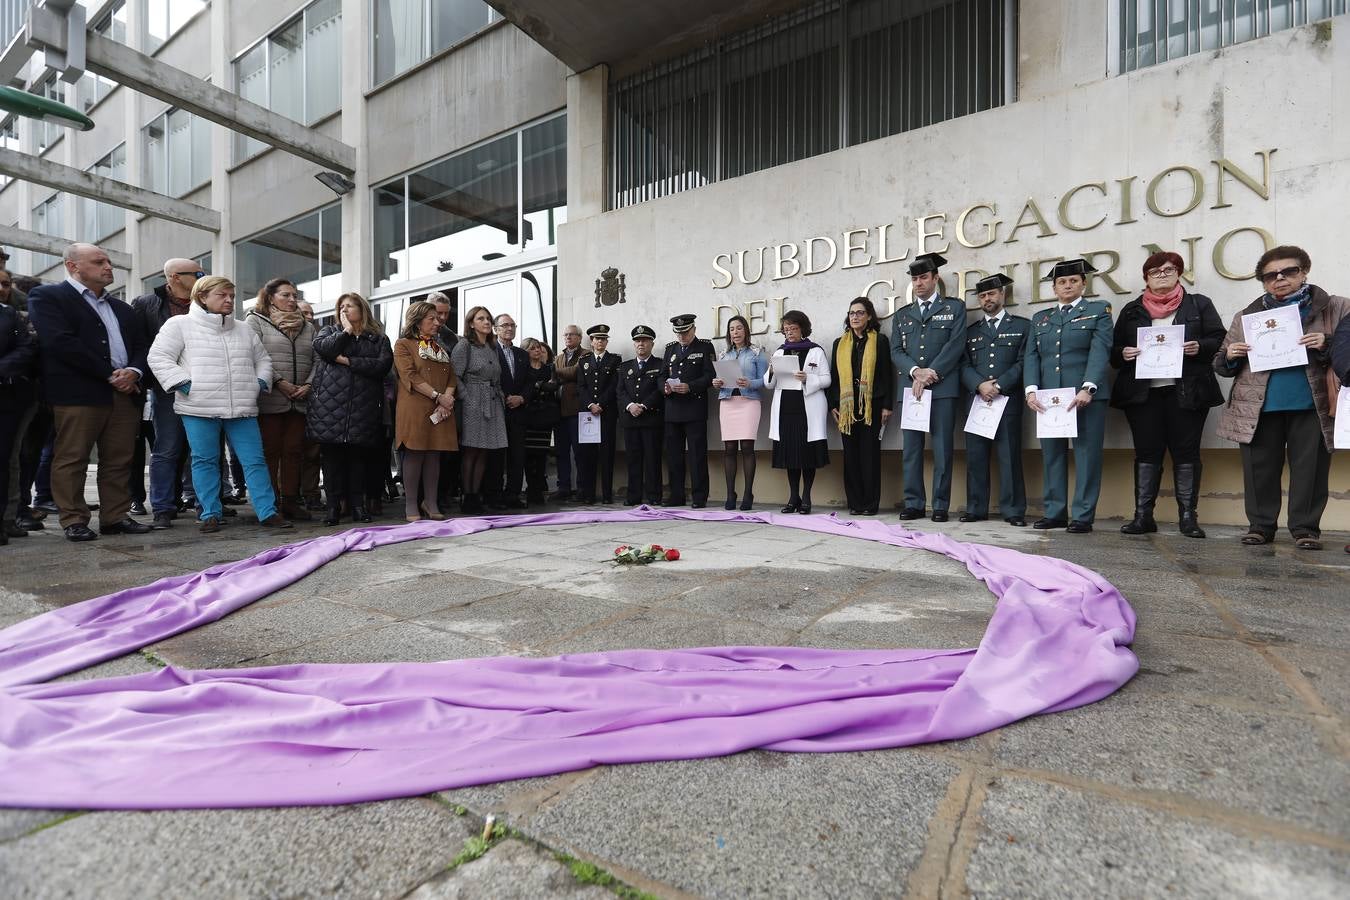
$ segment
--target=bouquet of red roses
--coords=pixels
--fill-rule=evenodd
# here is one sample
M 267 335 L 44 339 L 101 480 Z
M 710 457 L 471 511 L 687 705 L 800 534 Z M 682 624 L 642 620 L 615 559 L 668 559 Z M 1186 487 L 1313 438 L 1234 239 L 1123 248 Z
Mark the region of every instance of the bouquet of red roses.
M 680 550 L 673 548 L 664 548 L 658 544 L 651 544 L 643 546 L 635 546 L 623 545 L 616 548 L 612 561 L 617 565 L 644 565 L 659 561 L 674 561 L 680 559 Z

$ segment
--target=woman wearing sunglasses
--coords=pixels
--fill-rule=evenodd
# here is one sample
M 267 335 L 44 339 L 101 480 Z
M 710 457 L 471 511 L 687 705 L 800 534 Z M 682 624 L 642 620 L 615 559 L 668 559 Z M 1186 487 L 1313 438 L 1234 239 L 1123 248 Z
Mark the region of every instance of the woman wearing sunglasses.
M 1115 325 L 1111 361 L 1118 370 L 1109 404 L 1125 412 L 1135 449 L 1135 511 L 1133 519 L 1121 527 L 1121 533 L 1139 535 L 1158 531 L 1153 512 L 1161 481 L 1164 456 L 1170 452 L 1181 534 L 1198 539 L 1207 536 L 1198 523 L 1197 508 L 1201 476 L 1200 441 L 1209 409 L 1224 401 L 1211 362 L 1226 332 L 1210 298 L 1185 290 L 1180 280 L 1185 265 L 1179 253 L 1161 250 L 1145 259 L 1142 270 L 1145 283 L 1144 293 L 1123 307 Z M 1145 349 L 1138 338 L 1140 328 L 1184 325 L 1182 376 L 1175 378 L 1136 378 L 1136 362 Z
M 1299 549 L 1320 550 L 1320 519 L 1328 499 L 1328 482 L 1334 427 L 1328 383 L 1331 337 L 1350 310 L 1350 299 L 1332 295 L 1307 281 L 1311 265 L 1309 254 L 1298 246 L 1278 246 L 1262 254 L 1254 272 L 1266 291 L 1236 315 L 1212 364 L 1219 375 L 1235 378 L 1232 390 L 1217 430 L 1218 435 L 1240 444 L 1244 476 L 1244 501 L 1250 529 L 1241 539 L 1243 544 L 1258 545 L 1273 542 L 1282 500 L 1282 473 L 1287 455 L 1289 466 L 1287 525 Z M 1307 364 L 1254 372 L 1246 362 L 1251 346 L 1245 341 L 1242 316 L 1296 306 L 1304 332 L 1297 342 L 1307 348 Z

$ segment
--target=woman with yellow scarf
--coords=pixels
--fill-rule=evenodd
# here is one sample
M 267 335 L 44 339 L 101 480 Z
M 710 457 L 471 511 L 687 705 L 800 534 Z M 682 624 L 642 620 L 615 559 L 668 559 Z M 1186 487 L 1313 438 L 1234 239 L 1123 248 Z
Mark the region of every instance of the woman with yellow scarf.
M 879 510 L 881 469 L 880 441 L 882 428 L 891 416 L 894 403 L 895 376 L 888 338 L 880 330 L 880 324 L 873 303 L 867 297 L 859 297 L 850 302 L 843 335 L 835 340 L 831 353 L 831 383 L 827 391 L 831 416 L 840 431 L 844 464 L 843 479 L 849 511 L 854 515 L 875 515 Z

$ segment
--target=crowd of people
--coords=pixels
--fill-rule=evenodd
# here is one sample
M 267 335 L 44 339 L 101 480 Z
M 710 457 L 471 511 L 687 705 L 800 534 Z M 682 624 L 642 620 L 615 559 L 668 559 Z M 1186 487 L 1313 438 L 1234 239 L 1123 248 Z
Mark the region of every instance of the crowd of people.
M 609 325 L 578 326 L 566 325 L 558 352 L 534 337 L 517 346 L 514 318 L 476 305 L 452 324 L 450 299 L 438 292 L 409 305 L 397 336 L 388 336 L 364 296 L 350 291 L 337 300 L 334 323 L 318 328 L 295 283 L 278 277 L 262 286 L 247 317 L 236 317 L 236 285 L 184 258 L 165 262 L 164 285 L 128 304 L 107 295 L 114 273 L 104 250 L 75 243 L 63 255 L 67 279 L 22 293 L 0 268 L 0 544 L 42 528 L 52 514 L 71 542 L 167 529 L 191 512 L 203 533 L 217 532 L 247 497 L 262 527 L 282 530 L 321 511 L 328 526 L 379 519 L 401 486 L 407 522 L 522 508 L 547 502 L 614 503 L 615 450 L 622 432 L 628 471 L 624 503 L 706 506 L 710 498 L 707 425 L 715 399 L 723 447 L 726 509 L 753 509 L 757 439 L 767 398 L 773 467 L 787 473 L 787 513 L 810 514 L 816 471 L 829 465 L 828 430 L 840 434 L 846 503 L 852 515 L 877 515 L 881 496 L 881 440 L 888 425 L 902 425 L 902 520 L 948 521 L 956 430 L 974 403 L 1001 410 L 991 437 L 966 432 L 966 523 L 989 517 L 991 455 L 999 466 L 998 515 L 1015 528 L 1028 525 L 1022 449 L 1024 407 L 1039 415 L 1067 388 L 1075 421 L 1073 494 L 1068 485 L 1070 438 L 1041 438 L 1044 514 L 1031 527 L 1091 533 L 1101 486 L 1103 440 L 1109 406 L 1123 410 L 1134 444 L 1134 513 L 1122 533 L 1154 533 L 1165 458 L 1170 454 L 1180 533 L 1200 539 L 1201 439 L 1210 410 L 1223 405 L 1217 433 L 1241 448 L 1249 545 L 1274 541 L 1288 463 L 1287 526 L 1299 549 L 1320 549 L 1321 517 L 1326 507 L 1337 388 L 1350 378 L 1350 302 L 1308 282 L 1312 260 L 1297 246 L 1278 246 L 1261 255 L 1253 274 L 1264 290 L 1225 328 L 1210 298 L 1183 286 L 1184 261 L 1176 252 L 1155 252 L 1142 264 L 1143 290 L 1113 319 L 1110 303 L 1084 296 L 1093 267 L 1083 258 L 1057 263 L 1049 275 L 1057 302 L 1028 319 L 1007 311 L 1012 281 L 999 273 L 976 283 L 980 313 L 971 322 L 963 299 L 942 294 L 942 255 L 925 253 L 908 264 L 914 302 L 897 309 L 887 336 L 869 298 L 853 298 L 830 348 L 814 342 L 811 318 L 792 309 L 779 322 L 783 342 L 770 353 L 755 345 L 745 317 L 729 320 L 723 351 L 697 335 L 696 315 L 671 318 L 673 339 L 656 355 L 657 331 L 645 324 L 631 330 L 632 358 L 611 351 Z M 1307 363 L 1258 372 L 1248 365 L 1242 315 L 1297 308 Z M 1136 377 L 1140 328 L 1184 325 L 1183 365 L 1179 378 Z M 85 477 L 96 449 L 98 504 L 85 502 Z M 923 404 L 924 427 L 904 427 L 894 413 Z M 556 463 L 556 490 L 548 491 L 549 457 Z M 925 449 L 932 452 L 932 483 L 925 480 Z M 1218 378 L 1233 382 L 1226 402 Z

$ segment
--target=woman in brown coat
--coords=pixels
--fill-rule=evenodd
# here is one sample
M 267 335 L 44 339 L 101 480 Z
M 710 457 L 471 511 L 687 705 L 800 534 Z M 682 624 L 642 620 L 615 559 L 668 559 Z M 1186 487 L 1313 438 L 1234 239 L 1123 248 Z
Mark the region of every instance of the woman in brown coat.
M 434 304 L 420 300 L 409 307 L 400 339 L 394 344 L 394 356 L 399 385 L 395 427 L 397 446 L 403 450 L 403 476 L 405 496 L 405 513 L 408 521 L 418 521 L 423 511 L 431 520 L 445 519 L 437 504 L 441 452 L 458 450 L 458 440 L 454 409 L 457 380 L 449 355 L 437 337 L 440 323 Z M 419 509 L 419 490 L 423 501 Z
M 1244 476 L 1244 501 L 1250 529 L 1241 542 L 1252 546 L 1270 543 L 1274 538 L 1281 505 L 1281 482 L 1286 456 L 1289 464 L 1288 527 L 1299 549 L 1320 550 L 1320 519 L 1328 499 L 1328 483 L 1334 428 L 1326 375 L 1329 369 L 1331 336 L 1350 311 L 1350 299 L 1332 295 L 1306 281 L 1312 263 L 1307 252 L 1296 246 L 1280 246 L 1263 253 L 1254 272 L 1267 291 L 1236 315 L 1213 362 L 1217 374 L 1235 379 L 1216 434 L 1240 444 Z M 1245 340 L 1242 316 L 1297 306 L 1304 333 L 1298 342 L 1307 349 L 1307 364 L 1256 372 L 1246 362 L 1251 347 Z

